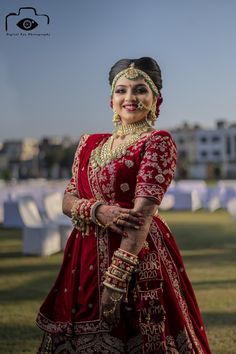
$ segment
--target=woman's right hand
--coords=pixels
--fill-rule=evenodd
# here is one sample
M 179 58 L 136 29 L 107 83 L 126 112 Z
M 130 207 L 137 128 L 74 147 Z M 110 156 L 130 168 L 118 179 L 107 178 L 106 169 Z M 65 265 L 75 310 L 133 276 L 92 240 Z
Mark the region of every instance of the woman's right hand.
M 128 236 L 124 230 L 124 229 L 139 229 L 141 225 L 143 225 L 144 221 L 143 214 L 139 212 L 137 212 L 132 209 L 122 208 L 118 206 L 101 205 L 96 208 L 96 217 L 98 221 L 105 225 L 115 232 L 123 236 Z

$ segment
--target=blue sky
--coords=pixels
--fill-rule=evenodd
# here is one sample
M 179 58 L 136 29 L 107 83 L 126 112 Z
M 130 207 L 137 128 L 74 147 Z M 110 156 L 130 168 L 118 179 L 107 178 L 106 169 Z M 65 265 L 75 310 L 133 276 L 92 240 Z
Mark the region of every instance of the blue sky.
M 108 73 L 112 65 L 121 58 L 137 58 L 143 56 L 153 56 L 162 68 L 164 101 L 161 107 L 161 112 L 156 128 L 169 129 L 177 126 L 184 121 L 201 124 L 206 127 L 212 127 L 217 119 L 224 118 L 236 123 L 236 40 L 236 0 L 148 0 L 144 1 L 124 0 L 117 1 L 109 0 L 72 0 L 68 1 L 44 0 L 1 0 L 0 23 L 0 95 L 1 99 L 0 110 L 0 140 L 12 138 L 34 137 L 39 138 L 45 135 L 70 135 L 76 139 L 82 133 L 107 132 L 112 130 L 112 112 L 109 106 L 110 88 L 108 82 Z M 4 24 L 6 15 L 11 12 L 17 12 L 19 7 L 34 6 L 38 12 L 49 15 L 51 24 L 38 26 L 36 32 L 48 32 L 51 36 L 39 37 L 34 36 L 16 37 L 6 35 Z M 16 26 L 12 31 L 19 32 Z

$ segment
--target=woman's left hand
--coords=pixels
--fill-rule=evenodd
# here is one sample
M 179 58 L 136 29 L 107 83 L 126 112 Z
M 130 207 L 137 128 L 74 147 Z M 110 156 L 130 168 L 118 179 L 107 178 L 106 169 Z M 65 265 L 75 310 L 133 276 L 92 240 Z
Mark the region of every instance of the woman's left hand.
M 103 291 L 102 296 L 101 307 L 102 315 L 106 322 L 111 325 L 114 326 L 118 325 L 118 324 L 120 320 L 120 307 L 122 299 L 122 294 L 116 292 L 111 289 L 108 289 L 106 286 Z M 118 299 L 116 298 L 120 298 L 120 301 L 114 301 L 114 299 Z

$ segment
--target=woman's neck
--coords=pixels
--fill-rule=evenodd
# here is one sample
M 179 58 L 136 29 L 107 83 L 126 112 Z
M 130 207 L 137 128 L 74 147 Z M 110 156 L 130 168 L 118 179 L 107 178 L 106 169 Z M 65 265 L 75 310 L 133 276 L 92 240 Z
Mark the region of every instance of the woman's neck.
M 129 123 L 122 122 L 118 127 L 114 134 L 115 134 L 115 137 L 119 137 L 123 138 L 127 136 L 128 135 L 141 134 L 145 132 L 149 131 L 153 129 L 152 127 L 145 118 L 140 121 Z

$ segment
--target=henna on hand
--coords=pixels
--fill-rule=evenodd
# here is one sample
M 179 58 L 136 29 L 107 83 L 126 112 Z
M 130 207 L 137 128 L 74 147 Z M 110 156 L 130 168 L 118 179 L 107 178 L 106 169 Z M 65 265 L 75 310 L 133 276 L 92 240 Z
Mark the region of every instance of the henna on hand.
M 133 209 L 122 208 L 117 206 L 101 205 L 96 209 L 96 217 L 102 224 L 107 225 L 110 229 L 119 234 L 126 237 L 124 229 L 134 229 L 138 230 L 144 222 L 142 215 L 142 213 L 134 211 Z

